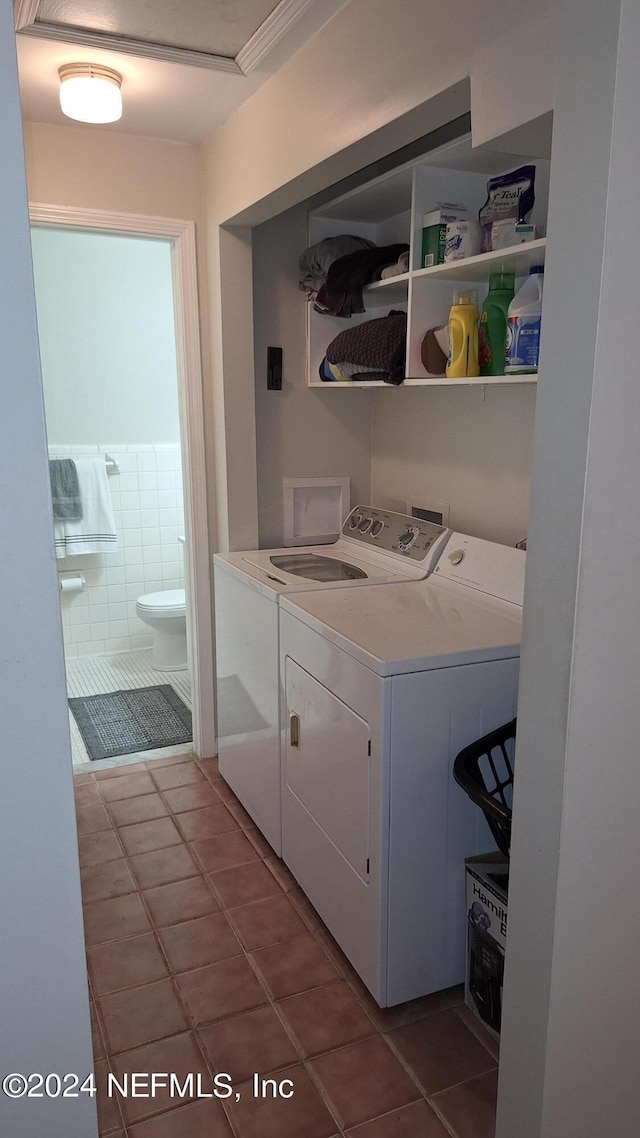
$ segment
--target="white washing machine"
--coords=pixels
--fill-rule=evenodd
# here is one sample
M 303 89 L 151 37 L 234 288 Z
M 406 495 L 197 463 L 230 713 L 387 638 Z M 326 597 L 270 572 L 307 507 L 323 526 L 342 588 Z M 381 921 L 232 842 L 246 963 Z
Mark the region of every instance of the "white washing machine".
M 285 862 L 378 1003 L 388 1006 L 460 983 L 464 977 L 465 933 L 464 858 L 496 848 L 482 815 L 452 779 L 453 760 L 459 749 L 513 717 L 516 711 L 525 554 L 520 551 L 453 532 L 432 575 L 420 582 L 350 591 L 284 596 L 281 603 L 282 743 L 282 849 Z
M 281 854 L 280 707 L 279 678 L 279 601 L 283 595 L 314 590 L 340 590 L 423 579 L 432 570 L 450 532 L 443 527 L 387 510 L 358 506 L 346 517 L 339 540 L 330 545 L 239 552 L 214 556 L 218 749 L 220 771 L 277 854 Z

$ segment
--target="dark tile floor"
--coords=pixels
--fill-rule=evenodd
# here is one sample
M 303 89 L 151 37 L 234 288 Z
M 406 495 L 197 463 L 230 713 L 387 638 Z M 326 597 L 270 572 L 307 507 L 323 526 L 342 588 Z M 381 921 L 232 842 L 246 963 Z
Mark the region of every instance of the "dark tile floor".
M 462 1004 L 461 990 L 453 989 L 384 1011 L 377 1007 L 285 867 L 266 843 L 217 771 L 217 762 L 184 756 L 75 776 L 76 798 L 97 1085 L 113 1074 L 164 1072 L 201 1075 L 205 1091 L 216 1073 L 228 1073 L 240 1099 L 172 1098 L 161 1088 L 154 1097 L 99 1098 L 100 1134 L 120 1138 L 412 1138 L 493 1138 L 497 1073 L 496 1047 Z M 293 1098 L 255 1098 L 252 1092 L 253 1073 L 294 1084 Z

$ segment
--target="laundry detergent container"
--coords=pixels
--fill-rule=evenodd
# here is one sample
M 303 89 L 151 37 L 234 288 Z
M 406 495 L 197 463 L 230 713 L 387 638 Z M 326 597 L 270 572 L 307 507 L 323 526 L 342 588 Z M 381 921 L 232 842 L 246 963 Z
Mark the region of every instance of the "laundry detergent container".
M 187 668 L 186 611 L 186 598 L 184 589 L 158 591 L 139 597 L 136 603 L 136 611 L 140 620 L 153 630 L 153 651 L 152 664 L 155 669 L 162 671 L 182 670 Z

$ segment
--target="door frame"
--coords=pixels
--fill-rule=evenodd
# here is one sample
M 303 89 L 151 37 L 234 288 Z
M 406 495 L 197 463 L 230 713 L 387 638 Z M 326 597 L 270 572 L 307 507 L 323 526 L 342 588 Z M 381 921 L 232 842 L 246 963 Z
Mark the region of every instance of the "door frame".
M 187 596 L 187 631 L 188 657 L 192 683 L 193 749 L 198 757 L 214 756 L 216 748 L 213 692 L 214 688 L 210 550 L 207 517 L 207 485 L 205 459 L 204 418 L 195 229 L 194 221 L 117 212 L 29 203 L 29 218 L 33 225 L 162 238 L 170 241 L 175 330 L 181 452 L 182 456 L 185 517 L 185 580 Z

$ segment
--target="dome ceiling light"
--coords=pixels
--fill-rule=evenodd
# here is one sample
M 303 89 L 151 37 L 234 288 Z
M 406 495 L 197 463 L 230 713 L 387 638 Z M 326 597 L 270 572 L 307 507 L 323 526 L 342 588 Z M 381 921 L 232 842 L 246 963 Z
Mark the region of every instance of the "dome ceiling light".
M 120 119 L 122 114 L 122 101 L 121 90 L 122 76 L 116 71 L 106 66 L 89 63 L 70 63 L 59 68 L 61 109 L 66 116 L 75 120 L 88 123 L 101 124 L 114 122 Z

